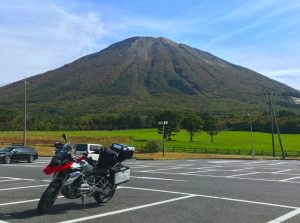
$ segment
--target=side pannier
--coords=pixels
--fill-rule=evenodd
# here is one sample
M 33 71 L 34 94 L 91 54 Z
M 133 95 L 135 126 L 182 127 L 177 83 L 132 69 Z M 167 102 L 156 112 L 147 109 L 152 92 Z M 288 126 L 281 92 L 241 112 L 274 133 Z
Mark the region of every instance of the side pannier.
M 127 182 L 130 178 L 130 168 L 127 166 L 121 165 L 117 165 L 114 169 L 114 174 L 113 179 L 114 177 L 114 183 L 115 185 L 119 185 L 119 184 Z

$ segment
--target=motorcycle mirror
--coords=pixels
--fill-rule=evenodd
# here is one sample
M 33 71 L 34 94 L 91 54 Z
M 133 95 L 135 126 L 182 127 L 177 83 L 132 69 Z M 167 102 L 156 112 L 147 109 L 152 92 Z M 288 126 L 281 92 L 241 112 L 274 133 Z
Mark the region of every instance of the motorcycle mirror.
M 66 142 L 67 140 L 67 136 L 64 134 L 62 135 L 65 140 Z

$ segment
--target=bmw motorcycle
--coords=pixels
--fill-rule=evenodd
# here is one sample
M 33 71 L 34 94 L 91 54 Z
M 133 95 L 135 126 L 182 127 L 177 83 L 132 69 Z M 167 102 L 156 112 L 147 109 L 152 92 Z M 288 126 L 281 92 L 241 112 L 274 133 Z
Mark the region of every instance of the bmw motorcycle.
M 48 212 L 54 204 L 60 192 L 66 199 L 75 199 L 80 198 L 85 208 L 85 197 L 93 197 L 98 204 L 108 202 L 114 195 L 117 185 L 127 182 L 130 177 L 130 168 L 122 164 L 121 160 L 111 168 L 107 169 L 97 167 L 93 161 L 88 159 L 79 161 L 72 157 L 72 146 L 69 141 L 60 148 L 56 150 L 54 156 L 49 165 L 44 168 L 43 172 L 47 175 L 53 174 L 52 180 L 40 199 L 37 208 L 37 212 L 40 214 L 44 214 Z M 67 141 L 67 137 L 63 134 L 64 139 Z

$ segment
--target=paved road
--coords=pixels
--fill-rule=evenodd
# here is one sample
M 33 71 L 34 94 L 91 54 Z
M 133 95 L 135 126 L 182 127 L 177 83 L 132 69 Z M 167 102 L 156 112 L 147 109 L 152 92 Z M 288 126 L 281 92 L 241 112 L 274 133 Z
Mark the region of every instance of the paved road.
M 132 177 L 129 182 L 120 186 L 112 200 L 104 205 L 99 205 L 91 198 L 87 199 L 86 210 L 82 205 L 80 199 L 70 200 L 63 198 L 58 199 L 50 213 L 41 217 L 37 215 L 36 208 L 39 199 L 50 179 L 42 174 L 42 168 L 49 162 L 49 158 L 40 157 L 34 164 L 22 163 L 17 163 L 9 165 L 0 164 L 0 223 L 7 222 L 95 222 L 103 221 L 108 222 L 157 222 L 199 222 L 210 223 L 214 222 L 231 223 L 245 222 L 254 223 L 274 223 L 278 222 L 295 223 L 300 223 L 300 161 L 263 161 L 209 160 L 151 161 L 141 161 L 131 160 L 127 162 L 132 171 Z

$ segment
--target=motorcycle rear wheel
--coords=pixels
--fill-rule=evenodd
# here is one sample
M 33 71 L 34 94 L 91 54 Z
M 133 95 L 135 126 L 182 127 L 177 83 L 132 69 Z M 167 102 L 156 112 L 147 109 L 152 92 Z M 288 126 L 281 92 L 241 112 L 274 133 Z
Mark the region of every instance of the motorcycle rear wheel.
M 115 185 L 111 185 L 109 182 L 108 184 L 105 188 L 104 187 L 102 192 L 95 192 L 94 194 L 94 198 L 97 202 L 99 204 L 108 202 L 114 195 L 115 191 L 117 186 Z
M 46 213 L 50 210 L 54 203 L 57 198 L 57 196 L 59 192 L 59 187 L 56 185 L 50 185 L 45 191 L 40 199 L 40 200 L 37 207 L 37 212 L 41 215 Z

